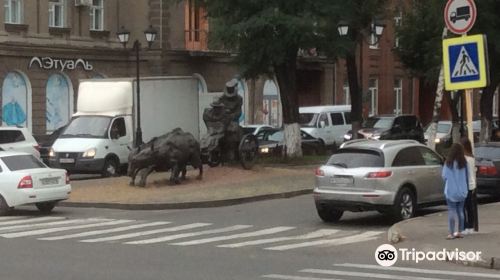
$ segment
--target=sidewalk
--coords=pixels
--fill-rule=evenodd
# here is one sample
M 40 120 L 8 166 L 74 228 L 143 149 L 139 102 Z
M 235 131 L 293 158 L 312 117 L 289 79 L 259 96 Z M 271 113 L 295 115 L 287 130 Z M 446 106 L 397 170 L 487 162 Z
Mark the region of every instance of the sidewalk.
M 481 251 L 482 260 L 477 262 L 455 261 L 455 262 L 463 265 L 487 268 L 500 270 L 500 203 L 494 203 L 479 206 L 479 232 L 466 236 L 462 239 L 446 240 L 448 228 L 447 212 L 442 212 L 429 215 L 408 220 L 393 225 L 389 231 L 392 236 L 396 235 L 402 237 L 403 241 L 394 245 L 397 248 L 406 248 L 420 250 L 425 252 L 430 251 L 437 251 L 445 249 L 451 251 L 457 249 L 463 251 Z
M 282 167 L 268 167 L 256 166 L 251 170 L 245 170 L 238 166 L 212 168 L 205 166 L 202 180 L 196 180 L 197 170 L 188 170 L 186 180 L 177 185 L 168 185 L 169 173 L 152 173 L 148 178 L 146 188 L 128 186 L 130 178 L 125 176 L 112 178 L 83 180 L 75 180 L 71 181 L 72 193 L 69 200 L 59 203 L 63 206 L 96 207 L 103 207 L 121 209 L 136 209 L 141 210 L 164 209 L 174 209 L 223 206 L 252 201 L 275 198 L 283 198 L 312 192 L 314 181 L 314 170 L 316 166 Z M 140 180 L 136 177 L 136 183 Z

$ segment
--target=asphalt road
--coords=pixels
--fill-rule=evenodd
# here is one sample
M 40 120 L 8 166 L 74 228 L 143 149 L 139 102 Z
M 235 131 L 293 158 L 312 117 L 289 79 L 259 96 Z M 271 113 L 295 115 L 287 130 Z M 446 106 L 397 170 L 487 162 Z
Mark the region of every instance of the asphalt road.
M 381 270 L 374 260 L 375 249 L 386 241 L 386 231 L 391 225 L 387 218 L 375 212 L 359 213 L 347 213 L 340 223 L 335 225 L 324 224 L 316 215 L 311 195 L 306 195 L 295 198 L 265 201 L 220 208 L 156 211 L 132 211 L 74 208 L 56 208 L 52 215 L 42 217 L 34 208 L 28 207 L 16 210 L 8 216 L 0 218 L 0 279 L 12 280 L 41 279 L 169 279 L 208 280 L 275 279 L 310 280 L 333 279 L 408 279 L 417 280 L 419 276 L 431 279 L 500 279 L 499 277 L 481 275 L 476 273 L 492 273 L 491 271 L 464 267 L 446 263 L 409 264 L 398 270 Z M 419 213 L 424 214 L 444 209 L 437 207 Z

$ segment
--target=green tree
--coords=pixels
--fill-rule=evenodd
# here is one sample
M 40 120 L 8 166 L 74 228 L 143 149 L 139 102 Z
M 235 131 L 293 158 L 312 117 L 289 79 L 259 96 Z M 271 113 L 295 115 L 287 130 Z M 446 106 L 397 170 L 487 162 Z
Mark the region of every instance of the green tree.
M 417 77 L 425 84 L 436 85 L 439 75 L 439 70 L 442 64 L 442 44 L 441 33 L 444 26 L 443 12 L 446 2 L 445 0 L 435 1 L 415 0 L 407 10 L 403 19 L 403 25 L 396 31 L 400 39 L 400 44 L 397 51 L 403 64 Z M 488 54 L 490 62 L 490 86 L 484 89 L 481 98 L 481 102 L 480 111 L 482 119 L 481 140 L 486 142 L 491 132 L 492 108 L 493 94 L 500 81 L 500 70 L 497 65 L 500 59 L 500 35 L 498 31 L 500 27 L 500 19 L 496 13 L 500 8 L 500 1 L 492 0 L 482 0 L 476 2 L 478 12 L 477 21 L 474 27 L 469 34 L 486 34 L 488 39 Z M 422 96 L 422 98 L 433 98 L 433 96 Z M 449 35 L 450 38 L 456 35 Z

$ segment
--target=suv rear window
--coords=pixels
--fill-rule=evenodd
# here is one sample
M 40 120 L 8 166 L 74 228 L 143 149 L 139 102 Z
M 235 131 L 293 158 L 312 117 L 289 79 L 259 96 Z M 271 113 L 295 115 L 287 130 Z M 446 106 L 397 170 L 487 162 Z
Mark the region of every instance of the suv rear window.
M 8 168 L 9 170 L 14 171 L 31 169 L 42 168 L 46 168 L 46 166 L 32 155 L 16 155 L 14 156 L 10 156 L 2 157 L 2 159 L 5 164 Z
M 354 149 L 341 149 L 336 153 L 331 156 L 326 165 L 333 166 L 340 166 L 346 168 L 371 167 L 384 167 L 384 159 L 382 155 L 378 152 L 370 150 Z
M 26 139 L 25 138 L 22 132 L 18 130 L 0 130 L 0 144 L 12 143 L 24 141 Z

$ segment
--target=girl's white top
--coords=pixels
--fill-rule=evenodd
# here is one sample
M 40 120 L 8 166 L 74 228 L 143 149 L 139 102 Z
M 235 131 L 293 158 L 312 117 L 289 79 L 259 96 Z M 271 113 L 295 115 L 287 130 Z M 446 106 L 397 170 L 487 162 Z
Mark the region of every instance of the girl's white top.
M 468 185 L 469 190 L 475 190 L 476 188 L 476 173 L 475 160 L 473 157 L 469 156 L 465 156 L 467 162 L 468 174 Z

